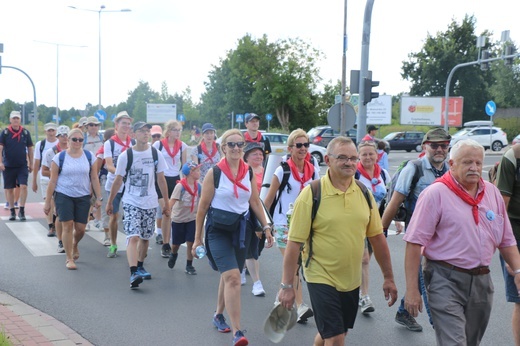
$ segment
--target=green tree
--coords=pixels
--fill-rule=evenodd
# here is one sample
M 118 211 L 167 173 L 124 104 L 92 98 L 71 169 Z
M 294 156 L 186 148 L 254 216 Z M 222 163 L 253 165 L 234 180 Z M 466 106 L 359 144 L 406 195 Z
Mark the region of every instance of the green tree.
M 417 96 L 444 96 L 448 76 L 453 67 L 461 63 L 475 61 L 478 57 L 478 50 L 475 44 L 477 37 L 475 33 L 475 27 L 476 19 L 472 16 L 466 16 L 460 25 L 453 20 L 445 32 L 438 32 L 436 36 L 428 35 L 420 52 L 410 53 L 407 61 L 403 61 L 402 71 L 401 75 L 403 79 L 413 82 L 410 91 L 410 95 Z M 449 96 L 464 96 L 464 121 L 482 118 L 485 104 L 490 96 L 488 87 L 493 79 L 490 71 L 481 71 L 478 65 L 460 68 L 454 74 L 449 91 Z M 489 36 L 489 32 L 484 32 L 484 36 Z
M 132 91 L 128 93 L 129 96 L 126 102 L 127 109 L 123 109 L 129 112 L 134 119 L 134 121 L 146 121 L 146 103 L 160 103 L 160 95 L 155 91 L 151 89 L 148 83 L 140 80 L 138 86 Z
M 520 88 L 518 87 L 520 84 L 520 67 L 519 63 L 520 59 L 516 59 L 511 66 L 506 66 L 502 60 L 493 62 L 490 69 L 492 72 L 494 82 L 490 87 L 491 98 L 493 99 L 499 108 L 516 108 L 520 107 Z M 503 45 L 497 42 L 492 53 L 493 56 L 499 56 L 503 54 Z

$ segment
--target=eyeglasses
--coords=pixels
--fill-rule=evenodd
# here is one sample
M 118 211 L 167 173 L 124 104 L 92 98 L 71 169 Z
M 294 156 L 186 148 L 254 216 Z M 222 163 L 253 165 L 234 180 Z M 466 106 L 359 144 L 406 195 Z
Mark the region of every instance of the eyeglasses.
M 444 150 L 446 150 L 447 149 L 449 145 L 446 143 L 428 143 L 428 144 L 431 148 L 435 150 L 439 148 L 439 147 Z
M 338 155 L 330 154 L 327 156 L 335 158 L 337 160 L 342 163 L 346 163 L 349 162 L 356 163 L 360 160 L 359 157 L 349 157 L 342 155 Z
M 84 141 L 84 138 L 69 138 L 74 142 L 80 142 L 80 143 Z
M 243 148 L 245 146 L 245 142 L 227 142 L 226 144 L 229 148 L 233 149 L 235 146 L 239 148 Z
M 295 147 L 299 149 L 301 149 L 303 145 L 306 148 L 308 148 L 310 144 L 307 142 L 305 143 L 294 143 L 296 144 L 289 146 L 291 147 Z
M 100 125 L 98 124 L 88 124 L 89 127 L 97 127 Z
M 159 134 L 155 134 L 157 135 L 152 135 L 152 138 L 159 138 L 162 136 Z

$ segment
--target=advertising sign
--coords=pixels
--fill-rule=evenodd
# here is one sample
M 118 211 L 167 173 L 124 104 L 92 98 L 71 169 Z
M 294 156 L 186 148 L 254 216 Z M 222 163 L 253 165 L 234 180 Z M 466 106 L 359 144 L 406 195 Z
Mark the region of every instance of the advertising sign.
M 400 124 L 405 125 L 416 125 L 439 126 L 444 126 L 445 102 L 445 97 L 401 97 L 401 111 Z M 448 118 L 449 126 L 461 126 L 462 124 L 463 97 L 449 97 L 449 107 Z
M 161 123 L 165 123 L 170 120 L 174 120 L 177 119 L 177 115 L 176 104 L 147 104 L 147 114 L 146 121 L 149 123 L 157 124 Z
M 367 118 L 366 125 L 387 125 L 391 124 L 392 114 L 392 95 L 382 95 L 375 99 L 374 99 L 366 105 L 367 109 Z M 346 98 L 353 106 L 356 113 L 358 113 L 359 95 L 357 94 L 353 94 Z

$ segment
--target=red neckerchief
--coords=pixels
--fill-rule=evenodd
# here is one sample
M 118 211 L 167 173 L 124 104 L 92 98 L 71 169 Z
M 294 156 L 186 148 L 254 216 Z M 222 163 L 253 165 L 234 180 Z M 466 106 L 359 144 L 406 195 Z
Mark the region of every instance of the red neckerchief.
M 378 162 L 381 160 L 385 152 L 383 151 L 380 153 L 378 153 Z
M 242 159 L 240 160 L 237 174 L 236 178 L 234 178 L 226 158 L 222 159 L 217 165 L 226 176 L 234 185 L 234 193 L 236 198 L 238 198 L 238 187 L 248 192 L 251 191 L 247 187 L 243 185 L 241 181 L 243 180 L 245 176 L 248 172 L 248 166 Z
M 212 165 L 214 163 L 213 158 L 216 154 L 218 150 L 217 151 L 217 146 L 215 142 L 213 140 L 212 147 L 212 154 L 209 153 L 207 149 L 207 147 L 205 141 L 202 141 L 201 145 L 201 149 L 203 153 L 207 156 L 207 159 L 204 161 L 211 161 Z
M 472 211 L 475 222 L 478 226 L 479 221 L 478 214 L 478 205 L 484 197 L 485 191 L 485 183 L 481 177 L 478 185 L 483 187 L 482 191 L 478 193 L 476 198 L 474 198 L 458 184 L 455 181 L 452 175 L 451 171 L 449 171 L 441 177 L 436 179 L 435 183 L 439 182 L 444 184 L 453 192 L 465 202 L 472 206 Z
M 259 132 L 257 132 L 257 137 L 256 139 L 252 139 L 249 133 L 249 132 L 246 131 L 244 135 L 246 142 L 260 142 L 262 138 L 262 134 Z
M 163 146 L 168 154 L 172 159 L 173 163 L 174 166 L 175 164 L 175 157 L 179 151 L 182 145 L 182 141 L 176 139 L 174 143 L 173 151 L 170 151 L 170 149 L 167 138 L 165 138 L 161 140 Z
M 380 177 L 381 169 L 379 165 L 380 164 L 375 163 L 374 166 L 374 174 L 373 178 L 371 177 L 370 176 L 361 163 L 362 162 L 358 162 L 357 165 L 357 169 L 363 177 L 364 177 L 370 182 L 372 186 L 372 189 L 375 193 L 375 187 L 379 184 L 381 183 Z M 374 178 L 377 179 L 377 183 L 373 183 L 376 181 L 371 180 Z
M 59 143 L 56 145 L 57 150 L 57 154 L 58 153 L 62 151 L 62 149 Z
M 190 212 L 193 212 L 195 203 L 196 196 L 198 192 L 198 186 L 197 181 L 194 181 L 194 186 L 193 190 L 190 188 L 186 178 L 182 178 L 181 180 L 177 181 L 178 183 L 182 184 L 182 185 L 187 192 L 192 196 L 191 203 L 191 207 Z
M 291 170 L 292 175 L 296 181 L 300 182 L 300 192 L 304 187 L 304 183 L 308 181 L 312 178 L 314 171 L 314 167 L 308 160 L 304 160 L 303 177 L 300 177 L 300 174 L 296 165 L 292 159 L 293 158 L 288 158 L 287 162 Z
M 12 134 L 12 139 L 14 139 L 18 138 L 18 142 L 20 142 L 22 132 L 23 128 L 24 127 L 20 126 L 18 132 L 15 132 L 12 127 L 12 125 L 10 125 L 7 127 L 8 131 Z
M 130 148 L 131 144 L 131 138 L 128 136 L 127 135 L 126 142 L 127 143 L 123 143 L 121 139 L 116 135 L 114 135 L 110 138 L 116 143 L 123 147 L 121 151 L 121 153 Z

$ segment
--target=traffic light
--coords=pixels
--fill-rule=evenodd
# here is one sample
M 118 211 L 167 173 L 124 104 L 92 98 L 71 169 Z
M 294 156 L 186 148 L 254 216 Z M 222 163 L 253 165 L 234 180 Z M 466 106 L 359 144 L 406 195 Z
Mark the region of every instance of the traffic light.
M 514 46 L 510 45 L 507 45 L 505 49 L 505 54 L 506 56 L 510 56 L 515 54 L 515 51 Z M 512 57 L 508 57 L 510 58 L 505 58 L 504 63 L 507 66 L 512 66 L 514 58 Z
M 489 59 L 490 55 L 489 50 L 483 50 L 481 53 L 481 60 L 484 60 Z M 489 62 L 481 62 L 480 67 L 480 68 L 482 71 L 486 71 L 489 70 Z
M 377 92 L 372 92 L 372 88 L 378 86 L 380 82 L 378 81 L 372 81 L 371 78 L 366 78 L 365 76 L 364 81 L 365 81 L 364 88 L 364 98 L 363 103 L 364 105 L 368 104 L 371 100 L 379 97 L 379 93 Z

